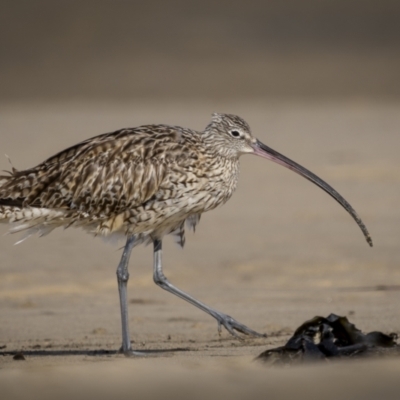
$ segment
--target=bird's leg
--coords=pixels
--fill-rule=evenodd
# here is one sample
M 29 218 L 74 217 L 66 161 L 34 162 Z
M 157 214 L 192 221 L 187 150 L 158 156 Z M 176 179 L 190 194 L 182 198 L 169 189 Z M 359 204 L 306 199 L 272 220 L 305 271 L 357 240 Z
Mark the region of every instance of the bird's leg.
M 156 284 L 165 290 L 179 297 L 202 310 L 216 319 L 218 323 L 218 331 L 221 332 L 221 324 L 227 329 L 229 333 L 236 337 L 241 338 L 237 333 L 238 332 L 248 335 L 259 337 L 265 337 L 265 334 L 261 334 L 251 329 L 240 323 L 231 317 L 212 308 L 199 301 L 172 285 L 165 276 L 162 269 L 162 240 L 154 240 L 154 260 L 153 279 Z
M 143 355 L 143 353 L 132 351 L 131 347 L 129 331 L 128 305 L 127 296 L 127 283 L 129 279 L 128 265 L 130 256 L 134 243 L 134 236 L 127 237 L 128 238 L 122 254 L 121 259 L 116 272 L 117 276 L 119 293 L 121 313 L 122 331 L 122 347 L 121 349 L 124 354 L 128 356 L 131 355 Z

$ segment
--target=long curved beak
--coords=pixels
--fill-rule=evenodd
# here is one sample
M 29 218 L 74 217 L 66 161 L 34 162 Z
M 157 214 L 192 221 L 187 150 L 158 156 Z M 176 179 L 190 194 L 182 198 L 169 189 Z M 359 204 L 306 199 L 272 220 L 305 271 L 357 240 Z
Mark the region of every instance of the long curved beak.
M 362 231 L 368 244 L 372 247 L 373 245 L 371 237 L 365 225 L 352 207 L 340 194 L 324 181 L 314 174 L 305 168 L 281 154 L 265 145 L 261 142 L 258 139 L 253 146 L 254 154 L 273 161 L 297 173 L 317 185 L 335 199 L 338 203 L 342 205 L 345 209 L 354 219 Z

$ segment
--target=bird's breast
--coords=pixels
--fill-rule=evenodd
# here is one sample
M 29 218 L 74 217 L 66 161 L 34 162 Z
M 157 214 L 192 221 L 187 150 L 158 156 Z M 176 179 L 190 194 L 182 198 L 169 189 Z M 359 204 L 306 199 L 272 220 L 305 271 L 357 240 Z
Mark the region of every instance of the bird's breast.
M 221 159 L 213 165 L 209 172 L 207 185 L 207 189 L 206 189 L 215 200 L 212 209 L 228 201 L 236 189 L 239 175 L 239 164 L 237 160 Z

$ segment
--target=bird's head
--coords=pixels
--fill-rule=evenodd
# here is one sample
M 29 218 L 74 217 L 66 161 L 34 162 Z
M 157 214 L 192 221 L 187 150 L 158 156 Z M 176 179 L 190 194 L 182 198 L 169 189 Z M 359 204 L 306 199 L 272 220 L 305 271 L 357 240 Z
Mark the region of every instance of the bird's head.
M 350 214 L 359 226 L 363 233 L 368 243 L 372 246 L 372 240 L 366 227 L 351 205 L 335 190 L 323 180 L 305 168 L 288 158 L 267 146 L 257 139 L 253 137 L 249 126 L 244 120 L 237 116 L 229 114 L 223 114 L 213 113 L 212 120 L 205 130 L 210 143 L 217 149 L 218 153 L 228 157 L 237 158 L 244 154 L 253 154 L 273 161 L 297 173 L 317 185 L 331 196 L 345 208 Z
M 210 143 L 219 153 L 228 157 L 237 158 L 243 154 L 254 152 L 254 146 L 256 145 L 257 139 L 252 136 L 249 125 L 241 118 L 235 115 L 215 113 L 212 116 L 212 120 L 205 130 Z

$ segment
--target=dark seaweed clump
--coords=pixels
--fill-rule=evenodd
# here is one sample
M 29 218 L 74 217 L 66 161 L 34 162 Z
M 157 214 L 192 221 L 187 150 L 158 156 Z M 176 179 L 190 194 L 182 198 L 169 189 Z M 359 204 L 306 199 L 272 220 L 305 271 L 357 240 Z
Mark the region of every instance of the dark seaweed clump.
M 327 360 L 332 358 L 359 357 L 373 355 L 388 355 L 395 354 L 400 355 L 400 346 L 396 344 L 397 334 L 388 334 L 376 331 L 365 334 L 356 328 L 354 324 L 350 323 L 346 317 L 341 317 L 331 313 L 327 318 L 317 316 L 301 325 L 289 340 L 284 346 L 264 351 L 255 359 L 271 364 L 289 364 L 299 362 L 321 360 Z

